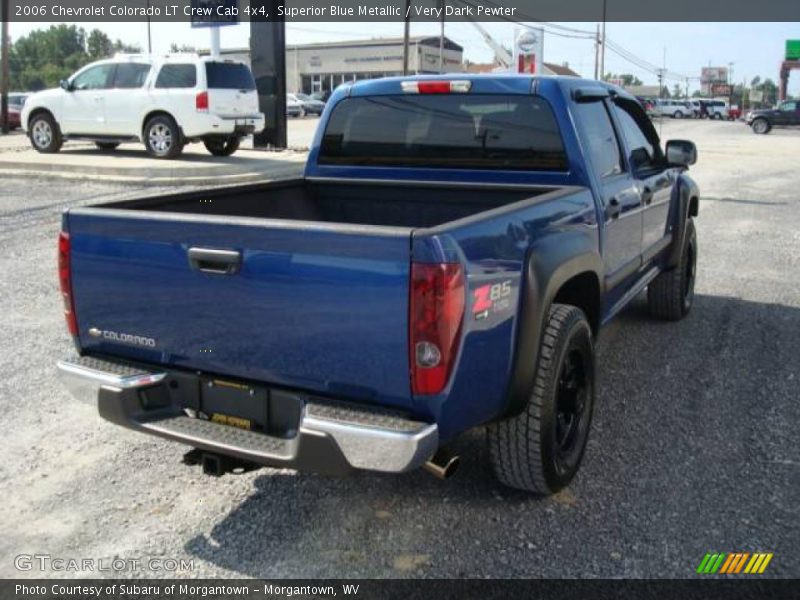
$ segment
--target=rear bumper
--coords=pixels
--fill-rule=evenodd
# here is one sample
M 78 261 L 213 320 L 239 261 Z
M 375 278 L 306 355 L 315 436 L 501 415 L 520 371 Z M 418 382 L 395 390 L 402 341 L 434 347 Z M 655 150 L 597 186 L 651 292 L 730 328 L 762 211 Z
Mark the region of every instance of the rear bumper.
M 281 436 L 240 429 L 188 415 L 186 408 L 176 403 L 171 392 L 177 380 L 183 383 L 194 375 L 186 373 L 175 373 L 88 357 L 80 357 L 58 361 L 58 371 L 65 385 L 77 399 L 96 405 L 101 417 L 120 426 L 179 442 L 204 450 L 267 466 L 305 470 L 333 474 L 344 474 L 354 469 L 388 472 L 403 472 L 422 466 L 438 448 L 438 425 L 410 420 L 394 412 L 291 392 L 277 392 L 288 398 L 302 401 L 302 408 L 296 428 Z
M 260 113 L 238 117 L 223 117 L 210 113 L 198 113 L 181 124 L 184 136 L 188 138 L 198 138 L 216 135 L 246 135 L 262 131 L 265 126 L 265 114 Z

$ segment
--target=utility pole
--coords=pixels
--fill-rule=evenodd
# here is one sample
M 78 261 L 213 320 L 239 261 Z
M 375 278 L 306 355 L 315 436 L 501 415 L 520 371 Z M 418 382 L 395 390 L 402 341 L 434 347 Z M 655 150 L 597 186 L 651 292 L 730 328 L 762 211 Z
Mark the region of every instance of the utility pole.
M 0 36 L 0 52 L 2 52 L 2 79 L 0 82 L 0 113 L 2 113 L 2 121 L 0 128 L 3 134 L 9 134 L 9 117 L 8 102 L 9 80 L 9 32 L 8 28 L 9 24 L 9 0 L 0 0 L 0 19 L 2 22 L 2 30 Z
M 445 5 L 444 0 L 439 0 L 439 7 L 441 10 L 440 37 L 439 44 L 439 73 L 445 73 L 444 50 L 445 15 L 444 7 Z
M 600 36 L 600 26 L 601 25 L 597 24 L 596 29 L 595 51 L 594 72 L 594 79 L 597 80 L 599 79 L 598 75 L 599 63 Z
M 152 47 L 151 26 L 151 22 L 149 12 L 150 14 L 150 0 L 146 1 L 147 12 L 146 10 L 147 20 L 147 25 L 148 47 L 148 54 L 152 56 Z
M 659 98 L 663 98 L 664 87 L 663 86 L 663 78 L 664 80 L 665 69 L 661 68 L 663 69 L 658 69 L 657 74 L 658 72 L 659 90 Z
M 405 4 L 406 10 L 404 18 L 404 32 L 403 55 L 403 75 L 406 76 L 409 74 L 409 54 L 410 32 L 410 12 L 411 0 L 406 0 Z
M 600 63 L 599 67 L 600 71 L 600 79 L 605 80 L 605 67 L 604 63 L 605 57 L 606 31 L 607 5 L 607 0 L 603 0 L 601 44 L 600 49 Z

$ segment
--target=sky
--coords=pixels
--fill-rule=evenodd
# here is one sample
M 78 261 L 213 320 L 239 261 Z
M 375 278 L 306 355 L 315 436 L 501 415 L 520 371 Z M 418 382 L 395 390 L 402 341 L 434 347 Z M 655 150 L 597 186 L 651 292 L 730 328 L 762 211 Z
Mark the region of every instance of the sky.
M 606 38 L 653 65 L 663 66 L 675 74 L 688 77 L 690 93 L 699 87 L 700 69 L 704 66 L 732 66 L 732 81 L 749 83 L 756 75 L 777 81 L 786 39 L 800 39 L 800 22 L 780 23 L 613 23 L 607 23 Z M 287 44 L 402 36 L 403 23 L 369 23 L 345 22 L 304 22 L 287 24 Z M 592 40 L 562 37 L 546 32 L 544 39 L 544 61 L 568 65 L 583 76 L 592 77 L 594 72 L 594 45 Z M 153 51 L 165 54 L 173 43 L 207 49 L 210 35 L 206 29 L 192 29 L 188 23 L 153 23 L 152 28 Z M 493 55 L 474 26 L 467 22 L 445 23 L 445 35 L 464 47 L 464 58 L 474 62 L 490 62 Z M 104 31 L 112 38 L 147 47 L 147 25 L 143 23 L 76 23 L 89 30 L 95 27 Z M 646 84 L 656 84 L 658 78 L 607 49 L 605 61 L 606 72 L 635 74 Z M 249 42 L 249 23 L 222 27 L 222 48 L 245 48 Z M 501 22 L 482 24 L 497 42 L 511 47 L 515 25 Z M 37 28 L 48 27 L 50 23 L 12 23 L 9 28 L 13 40 Z M 411 22 L 411 35 L 438 35 L 439 23 Z M 795 71 L 789 82 L 789 94 L 800 95 L 800 71 Z M 594 32 L 597 23 L 559 23 L 564 26 Z M 667 80 L 670 89 L 676 81 Z

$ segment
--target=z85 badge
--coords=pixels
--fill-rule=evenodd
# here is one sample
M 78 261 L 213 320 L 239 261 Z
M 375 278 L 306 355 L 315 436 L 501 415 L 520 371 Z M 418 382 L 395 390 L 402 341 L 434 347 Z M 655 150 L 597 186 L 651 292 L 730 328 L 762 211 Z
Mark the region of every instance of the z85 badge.
M 507 280 L 502 282 L 494 284 L 489 284 L 476 288 L 473 293 L 473 305 L 472 309 L 475 320 L 480 320 L 488 318 L 492 314 L 496 314 L 511 309 L 512 280 Z

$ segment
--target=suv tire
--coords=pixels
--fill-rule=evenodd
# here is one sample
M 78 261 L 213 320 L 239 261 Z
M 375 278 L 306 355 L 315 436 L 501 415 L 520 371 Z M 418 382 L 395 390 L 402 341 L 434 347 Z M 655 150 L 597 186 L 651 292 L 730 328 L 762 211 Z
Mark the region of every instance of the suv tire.
M 204 144 L 207 150 L 213 155 L 222 157 L 234 154 L 239 148 L 241 139 L 238 137 L 233 137 L 224 140 L 214 139 L 204 140 Z
M 114 150 L 120 145 L 120 143 L 114 142 L 95 142 L 96 147 L 101 150 L 105 151 L 109 151 Z
M 655 318 L 674 321 L 680 320 L 688 314 L 693 304 L 696 275 L 697 245 L 696 232 L 693 220 L 689 217 L 685 234 L 680 258 L 677 266 L 658 275 L 648 286 L 647 295 L 649 312 Z
M 679 119 L 683 118 L 683 114 L 680 110 L 676 110 L 674 114 L 673 113 L 673 118 L 678 119 Z
M 757 134 L 767 134 L 771 129 L 771 125 L 766 119 L 762 118 L 757 118 L 752 122 L 751 127 L 752 131 Z
M 520 414 L 489 425 L 487 431 L 489 454 L 495 475 L 500 482 L 508 486 L 542 495 L 554 494 L 566 486 L 578 471 L 588 439 L 595 397 L 594 353 L 592 330 L 582 310 L 571 305 L 553 304 L 550 308 L 540 348 L 536 375 L 525 410 Z
M 181 133 L 174 119 L 166 115 L 157 115 L 146 122 L 143 133 L 145 147 L 149 155 L 155 158 L 164 159 L 173 159 L 180 155 L 183 149 L 183 141 L 181 137 Z
M 63 138 L 58 125 L 50 113 L 46 112 L 39 112 L 30 120 L 29 129 L 29 135 L 32 145 L 37 152 L 44 153 L 57 153 L 61 148 L 63 144 Z

